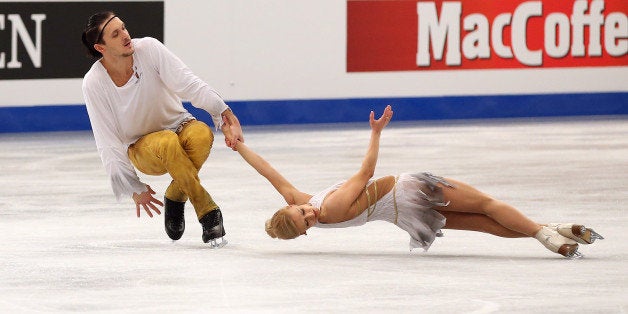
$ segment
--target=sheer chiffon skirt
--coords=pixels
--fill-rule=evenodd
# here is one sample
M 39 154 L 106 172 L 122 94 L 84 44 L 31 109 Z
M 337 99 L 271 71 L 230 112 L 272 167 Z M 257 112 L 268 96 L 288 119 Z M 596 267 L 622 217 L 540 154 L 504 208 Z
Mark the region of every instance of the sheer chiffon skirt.
M 447 206 L 443 199 L 443 193 L 439 183 L 449 187 L 455 187 L 441 177 L 426 173 L 418 173 L 414 174 L 402 173 L 397 177 L 394 189 L 375 204 L 366 210 L 367 220 L 384 220 L 395 224 L 410 235 L 410 250 L 417 248 L 422 248 L 427 251 L 436 238 L 442 236 L 441 228 L 445 226 L 446 219 L 435 208 Z

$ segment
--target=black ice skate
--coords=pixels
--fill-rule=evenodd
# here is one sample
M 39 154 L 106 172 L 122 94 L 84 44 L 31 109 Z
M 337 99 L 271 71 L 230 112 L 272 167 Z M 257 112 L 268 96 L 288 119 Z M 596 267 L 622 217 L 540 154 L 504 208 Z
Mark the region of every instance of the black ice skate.
M 185 202 L 181 202 L 173 201 L 167 198 L 164 198 L 164 204 L 165 212 L 164 217 L 165 229 L 168 236 L 173 240 L 177 240 L 181 238 L 184 232 L 185 226 L 184 212 L 184 208 Z
M 226 239 L 223 238 L 226 233 L 225 232 L 223 224 L 223 220 L 221 212 L 219 208 L 216 208 L 203 216 L 199 221 L 201 223 L 203 230 L 202 239 L 204 243 L 209 243 L 211 248 L 219 248 L 225 246 L 227 243 Z

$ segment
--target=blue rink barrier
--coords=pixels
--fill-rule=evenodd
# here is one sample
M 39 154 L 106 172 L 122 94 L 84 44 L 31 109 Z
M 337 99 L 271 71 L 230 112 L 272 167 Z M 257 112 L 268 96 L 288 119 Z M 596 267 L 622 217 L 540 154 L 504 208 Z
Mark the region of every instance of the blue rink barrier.
M 385 105 L 392 104 L 395 112 L 395 120 L 401 121 L 420 120 L 473 119 L 540 117 L 590 116 L 603 115 L 628 115 L 628 91 L 615 93 L 581 93 L 559 94 L 511 95 L 425 97 L 399 98 L 362 98 L 233 101 L 227 102 L 240 119 L 242 125 L 260 125 L 355 122 L 366 121 L 370 110 L 381 113 Z M 49 105 L 47 106 L 15 107 L 0 107 L 0 133 L 90 130 L 90 125 L 85 105 Z M 200 120 L 210 122 L 209 114 L 186 103 L 185 107 Z

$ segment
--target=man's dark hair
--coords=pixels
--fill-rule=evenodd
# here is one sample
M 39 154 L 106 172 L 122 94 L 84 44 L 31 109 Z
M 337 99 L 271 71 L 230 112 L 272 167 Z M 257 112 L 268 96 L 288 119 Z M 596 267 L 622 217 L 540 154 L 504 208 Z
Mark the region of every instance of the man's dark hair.
M 92 15 L 89 19 L 87 24 L 82 34 L 82 41 L 87 50 L 88 55 L 94 58 L 101 58 L 102 54 L 96 50 L 93 46 L 98 43 L 102 43 L 102 33 L 99 27 L 101 24 L 109 19 L 113 16 L 115 16 L 115 13 L 111 11 L 104 11 Z

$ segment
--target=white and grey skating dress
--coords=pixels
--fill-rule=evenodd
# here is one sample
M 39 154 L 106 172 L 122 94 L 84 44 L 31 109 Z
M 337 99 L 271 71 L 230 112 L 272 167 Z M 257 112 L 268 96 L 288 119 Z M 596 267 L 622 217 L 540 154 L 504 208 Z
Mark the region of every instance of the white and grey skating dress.
M 426 173 L 411 174 L 403 173 L 395 178 L 395 184 L 392 190 L 366 209 L 358 216 L 350 220 L 339 223 L 317 223 L 314 227 L 327 228 L 342 228 L 362 225 L 370 221 L 381 220 L 393 223 L 410 234 L 410 249 L 417 248 L 423 248 L 426 252 L 437 236 L 442 236 L 441 228 L 445 225 L 446 218 L 434 209 L 448 205 L 443 201 L 442 190 L 436 183 L 440 183 L 446 186 L 452 187 L 454 186 L 441 177 Z M 314 195 L 308 202 L 319 209 L 324 199 L 330 192 L 338 189 L 345 181 L 336 184 Z M 370 180 L 367 186 L 374 181 Z

